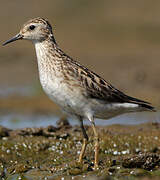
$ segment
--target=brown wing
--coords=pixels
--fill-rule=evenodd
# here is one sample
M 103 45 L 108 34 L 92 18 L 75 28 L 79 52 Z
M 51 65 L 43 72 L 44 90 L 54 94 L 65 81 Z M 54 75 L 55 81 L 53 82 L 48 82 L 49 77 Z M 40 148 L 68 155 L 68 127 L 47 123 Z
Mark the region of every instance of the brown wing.
M 80 73 L 83 80 L 83 82 L 87 90 L 88 94 L 91 98 L 94 98 L 107 101 L 108 102 L 115 102 L 119 103 L 128 102 L 132 100 L 132 101 L 136 101 L 146 103 L 144 101 L 133 98 L 130 97 L 126 95 L 122 92 L 115 88 L 109 83 L 107 82 L 102 78 L 93 72 L 88 70 L 88 69 L 80 69 L 79 71 L 79 75 Z
M 118 103 L 125 103 L 125 102 L 129 103 L 133 103 L 138 104 L 143 107 L 152 110 L 154 110 L 154 107 L 150 106 L 148 102 L 131 97 L 127 95 L 115 88 L 109 83 L 105 81 L 105 80 L 95 73 L 91 71 L 85 67 L 81 65 L 77 62 L 75 61 L 65 54 L 63 54 L 65 58 L 65 63 L 67 63 L 68 73 L 72 74 L 72 78 L 74 76 L 82 85 L 85 90 L 87 97 L 98 99 L 103 101 L 107 103 L 113 102 Z
M 87 73 L 87 77 L 85 74 L 85 76 L 81 75 L 83 77 L 83 81 L 87 90 L 88 96 L 90 96 L 92 98 L 98 99 L 106 102 L 107 103 L 113 102 L 118 103 L 133 103 L 137 104 L 142 107 L 143 107 L 152 111 L 155 111 L 154 107 L 151 106 L 149 102 L 144 101 L 127 95 L 115 88 L 114 87 L 99 76 L 91 71 L 90 71 L 87 69 L 85 69 L 85 73 Z M 84 73 L 82 69 L 80 70 L 82 75 Z

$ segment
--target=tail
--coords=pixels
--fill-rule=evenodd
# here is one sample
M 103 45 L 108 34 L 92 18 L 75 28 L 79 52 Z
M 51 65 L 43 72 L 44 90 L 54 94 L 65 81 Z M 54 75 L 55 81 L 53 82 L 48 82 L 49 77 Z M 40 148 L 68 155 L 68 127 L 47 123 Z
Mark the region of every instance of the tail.
M 141 107 L 145 109 L 143 110 L 148 110 L 154 112 L 156 112 L 155 106 L 154 108 L 151 104 L 151 103 L 145 101 L 135 98 L 128 96 L 127 97 L 129 103 L 133 103 L 139 105 L 139 107 Z
M 154 107 L 149 104 L 148 104 L 142 103 L 144 104 L 139 104 L 139 106 L 146 109 L 147 110 L 154 112 L 156 112 L 156 111 L 155 107 Z

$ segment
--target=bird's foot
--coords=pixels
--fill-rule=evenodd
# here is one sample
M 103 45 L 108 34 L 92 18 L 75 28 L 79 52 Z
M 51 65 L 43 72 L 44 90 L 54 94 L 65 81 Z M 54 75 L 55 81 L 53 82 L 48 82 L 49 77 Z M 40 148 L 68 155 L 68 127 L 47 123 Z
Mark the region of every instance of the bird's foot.
M 95 162 L 93 169 L 94 170 L 99 170 L 99 165 L 96 163 Z

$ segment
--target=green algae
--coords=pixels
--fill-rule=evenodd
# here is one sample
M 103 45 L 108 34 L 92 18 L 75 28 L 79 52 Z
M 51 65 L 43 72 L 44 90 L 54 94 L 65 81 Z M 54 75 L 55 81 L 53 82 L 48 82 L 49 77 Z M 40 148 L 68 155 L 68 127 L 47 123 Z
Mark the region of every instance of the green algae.
M 160 137 L 159 126 L 152 124 L 142 124 L 144 125 L 130 126 L 121 126 L 117 125 L 105 127 L 97 127 L 100 137 L 100 153 L 99 170 L 93 171 L 94 154 L 93 133 L 90 127 L 86 126 L 87 132 L 90 137 L 86 151 L 83 163 L 81 164 L 77 162 L 82 143 L 82 137 L 80 128 L 78 126 L 72 127 L 68 125 L 61 127 L 54 127 L 50 126 L 46 128 L 29 128 L 14 130 L 12 130 L 2 127 L 0 129 L 2 133 L 0 140 L 0 178 L 3 179 L 59 179 L 82 179 L 86 178 L 97 179 L 101 178 L 116 179 L 121 179 L 122 176 L 128 179 L 139 179 L 144 177 L 155 178 L 160 176 Z

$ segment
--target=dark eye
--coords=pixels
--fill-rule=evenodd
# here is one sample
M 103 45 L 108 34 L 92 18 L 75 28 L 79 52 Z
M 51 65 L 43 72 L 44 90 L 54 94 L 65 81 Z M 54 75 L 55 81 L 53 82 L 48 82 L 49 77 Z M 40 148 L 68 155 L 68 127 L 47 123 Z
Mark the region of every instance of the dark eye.
M 34 30 L 35 28 L 35 26 L 34 25 L 30 25 L 29 28 L 30 30 Z

